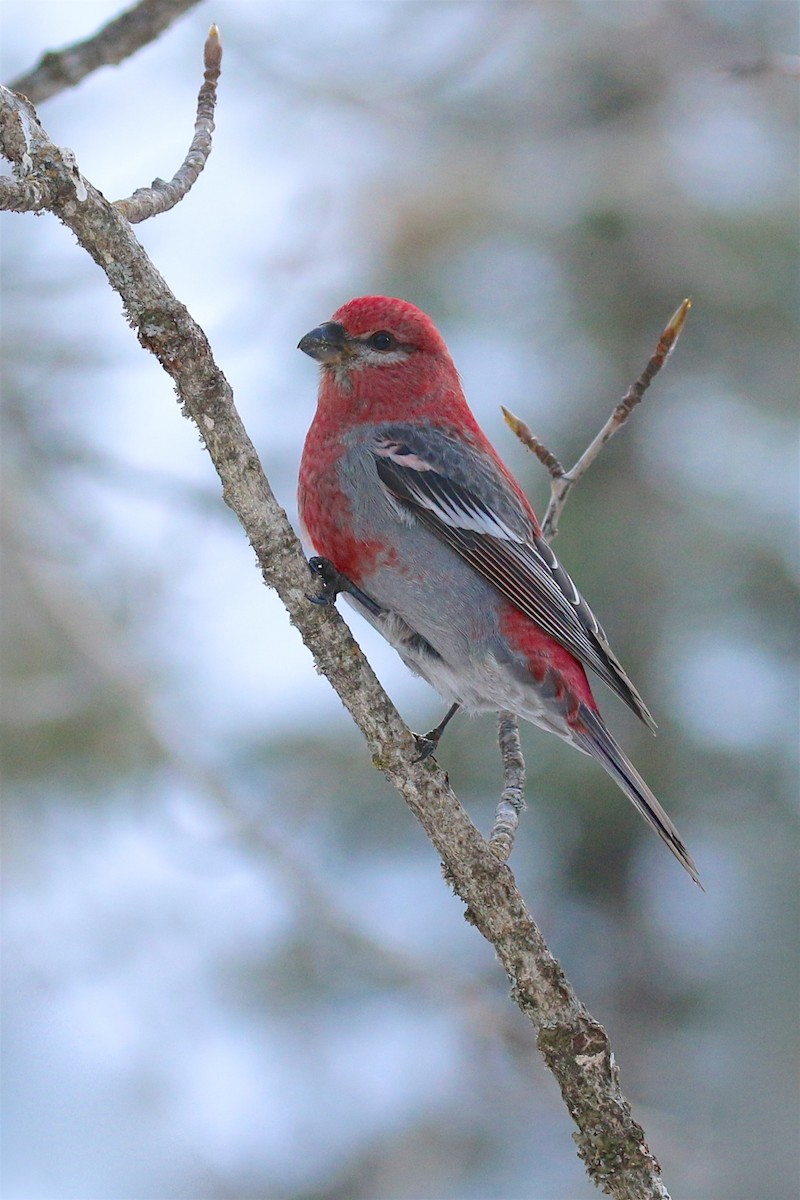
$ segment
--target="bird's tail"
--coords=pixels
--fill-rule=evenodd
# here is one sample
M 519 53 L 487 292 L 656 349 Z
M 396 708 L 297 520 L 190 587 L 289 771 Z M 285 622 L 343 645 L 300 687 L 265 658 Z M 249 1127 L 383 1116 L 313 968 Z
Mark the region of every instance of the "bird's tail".
M 659 835 L 695 882 L 704 890 L 693 860 L 673 823 L 650 789 L 614 739 L 597 712 L 581 704 L 577 721 L 574 726 L 570 721 L 572 737 L 577 745 L 597 759 L 646 820 Z

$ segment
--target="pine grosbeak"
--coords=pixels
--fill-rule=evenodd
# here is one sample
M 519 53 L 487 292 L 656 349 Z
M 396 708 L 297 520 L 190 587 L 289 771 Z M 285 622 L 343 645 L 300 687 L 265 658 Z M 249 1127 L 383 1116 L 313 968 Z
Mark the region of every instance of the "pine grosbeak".
M 349 302 L 301 340 L 298 347 L 322 365 L 318 407 L 304 446 L 299 479 L 299 510 L 308 540 L 322 558 L 312 561 L 327 577 L 329 592 L 341 591 L 393 646 L 410 669 L 426 680 L 454 706 L 433 736 L 435 741 L 454 710 L 510 710 L 596 758 L 698 883 L 697 869 L 671 820 L 614 739 L 599 714 L 584 668 L 589 667 L 651 728 L 655 726 L 647 708 L 612 651 L 601 626 L 546 542 L 527 498 L 480 429 L 465 400 L 457 372 L 440 334 L 427 316 L 405 300 L 366 296 Z

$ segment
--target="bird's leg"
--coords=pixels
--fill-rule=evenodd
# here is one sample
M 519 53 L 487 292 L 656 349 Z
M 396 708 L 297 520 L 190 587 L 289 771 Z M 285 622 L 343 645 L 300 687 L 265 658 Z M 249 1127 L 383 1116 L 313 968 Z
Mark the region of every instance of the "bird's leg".
M 416 762 L 424 761 L 434 753 L 445 729 L 449 722 L 461 707 L 459 703 L 454 703 L 439 724 L 425 735 L 414 734 L 419 751 Z
M 345 593 L 350 595 L 374 617 L 380 616 L 384 610 L 373 600 L 341 573 L 330 560 L 319 556 L 312 556 L 308 563 L 311 574 L 321 582 L 321 595 L 307 597 L 313 604 L 333 606 L 339 593 Z

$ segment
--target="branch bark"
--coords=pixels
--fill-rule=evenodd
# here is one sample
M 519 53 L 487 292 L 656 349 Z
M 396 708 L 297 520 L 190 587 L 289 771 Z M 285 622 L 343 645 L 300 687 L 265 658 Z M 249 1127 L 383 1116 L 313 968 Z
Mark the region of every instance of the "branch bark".
M 36 66 L 10 83 L 9 90 L 24 95 L 34 104 L 38 104 L 66 89 L 77 85 L 85 77 L 102 66 L 118 64 L 157 37 L 175 20 L 201 0 L 139 0 L 141 1 L 104 26 L 92 37 L 72 44 L 61 50 L 46 52 Z
M 48 207 L 75 235 L 122 299 L 125 313 L 142 346 L 154 355 L 175 384 L 184 414 L 195 423 L 219 475 L 224 499 L 236 514 L 258 558 L 265 581 L 276 589 L 314 658 L 316 668 L 329 679 L 366 738 L 374 764 L 405 799 L 442 859 L 446 877 L 465 905 L 467 919 L 491 942 L 512 984 L 512 997 L 538 1030 L 538 1044 L 576 1124 L 577 1150 L 595 1184 L 619 1200 L 669 1200 L 657 1163 L 621 1089 L 618 1070 L 605 1032 L 580 1002 L 529 913 L 511 871 L 472 824 L 435 761 L 417 761 L 417 745 L 337 612 L 308 603 L 309 571 L 299 543 L 274 496 L 235 407 L 230 386 L 215 361 L 205 335 L 153 266 L 123 216 L 78 171 L 73 158 L 54 146 L 23 100 L 0 88 L 2 149 L 20 172 L 46 189 Z

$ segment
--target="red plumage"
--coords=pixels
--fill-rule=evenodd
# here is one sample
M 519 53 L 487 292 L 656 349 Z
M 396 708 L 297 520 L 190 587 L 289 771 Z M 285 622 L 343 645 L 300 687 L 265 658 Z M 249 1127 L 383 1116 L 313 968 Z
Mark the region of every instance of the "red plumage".
M 404 661 L 452 702 L 469 709 L 508 709 L 551 731 L 598 759 L 698 883 L 697 871 L 672 822 L 602 722 L 585 669 L 594 670 L 647 725 L 655 727 L 646 706 L 613 653 L 602 628 L 541 535 L 540 527 L 529 501 L 479 427 L 465 400 L 459 376 L 444 342 L 430 318 L 407 301 L 373 296 L 353 300 L 301 340 L 300 348 L 322 363 L 318 408 L 304 447 L 299 480 L 299 510 L 310 542 L 356 590 L 354 603 L 397 649 Z

